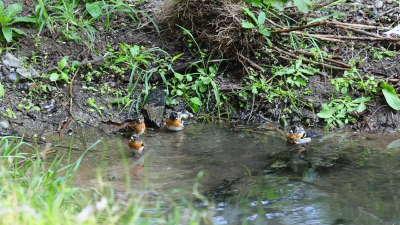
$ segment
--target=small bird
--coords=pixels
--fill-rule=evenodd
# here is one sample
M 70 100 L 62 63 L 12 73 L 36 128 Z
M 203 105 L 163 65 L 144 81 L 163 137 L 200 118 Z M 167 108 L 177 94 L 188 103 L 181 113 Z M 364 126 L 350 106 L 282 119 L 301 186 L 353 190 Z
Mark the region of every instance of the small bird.
M 135 154 L 142 154 L 142 152 L 144 148 L 144 146 L 141 140 L 140 140 L 138 135 L 132 135 L 130 140 L 128 144 L 129 148 L 133 150 Z
M 136 122 L 135 124 L 131 125 L 129 125 L 129 129 L 133 129 L 134 131 L 134 135 L 141 136 L 139 135 L 143 134 L 146 128 L 144 121 L 144 118 L 142 116 L 138 116 L 140 117 L 137 117 L 135 122 Z
M 299 129 L 297 126 L 292 126 L 288 134 L 286 134 L 286 138 L 288 142 L 298 144 L 302 143 L 304 142 L 299 139 L 305 139 L 307 135 L 304 129 L 300 127 Z M 307 142 L 311 141 L 311 138 L 309 141 L 307 138 Z
M 184 127 L 180 114 L 179 114 L 176 112 L 171 112 L 168 119 L 166 121 L 167 129 L 173 131 L 179 131 L 183 129 L 184 129 Z

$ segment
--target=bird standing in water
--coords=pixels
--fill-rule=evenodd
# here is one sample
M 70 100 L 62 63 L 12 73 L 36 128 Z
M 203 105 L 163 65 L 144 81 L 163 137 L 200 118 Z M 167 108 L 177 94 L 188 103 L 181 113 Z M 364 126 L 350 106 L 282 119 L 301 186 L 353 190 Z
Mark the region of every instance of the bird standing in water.
M 300 128 L 296 126 L 292 126 L 288 134 L 286 134 L 286 138 L 288 142 L 298 144 L 302 141 L 299 140 L 302 139 L 306 138 L 307 135 L 304 129 L 300 127 Z M 307 141 L 308 143 L 308 140 Z
M 134 135 L 140 136 L 139 135 L 143 134 L 146 128 L 144 121 L 144 118 L 141 116 L 140 116 L 136 118 L 136 123 L 134 125 L 130 125 L 129 128 L 129 129 L 133 129 L 134 131 Z
M 179 131 L 185 128 L 184 127 L 182 120 L 180 116 L 181 115 L 176 112 L 171 112 L 168 119 L 166 121 L 167 129 L 173 131 Z
M 132 135 L 129 141 L 128 145 L 130 149 L 133 149 L 134 153 L 137 154 L 142 154 L 142 152 L 144 148 L 143 142 L 139 139 L 138 135 Z

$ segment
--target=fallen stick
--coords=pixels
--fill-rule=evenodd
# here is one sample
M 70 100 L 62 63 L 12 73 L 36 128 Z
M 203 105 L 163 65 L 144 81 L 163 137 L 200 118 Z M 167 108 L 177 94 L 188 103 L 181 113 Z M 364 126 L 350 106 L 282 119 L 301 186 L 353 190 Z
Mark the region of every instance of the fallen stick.
M 298 27 L 288 28 L 276 30 L 272 30 L 271 33 L 282 33 L 289 32 L 293 31 L 307 28 L 312 27 L 323 25 L 324 25 L 328 22 L 324 21 L 320 21 L 320 22 L 310 24 Z
M 265 69 L 264 69 L 260 66 L 255 63 L 251 60 L 243 56 L 242 54 L 238 53 L 237 54 L 237 55 L 246 61 L 253 67 L 258 70 L 263 71 L 265 71 Z
M 298 51 L 294 51 L 299 54 L 303 54 L 309 56 L 314 56 L 314 54 L 310 52 L 307 52 L 303 50 L 296 50 Z M 332 59 L 343 59 L 343 57 L 338 55 L 332 55 Z
M 348 64 L 341 62 L 331 59 L 324 57 L 321 58 L 325 61 L 326 61 L 334 63 L 342 66 L 345 67 L 351 68 L 352 67 Z M 315 56 L 314 54 L 310 52 L 300 51 L 295 51 L 301 54 L 305 54 L 303 55 L 313 57 Z
M 345 42 L 345 41 L 337 39 L 331 38 L 323 37 L 320 35 L 310 34 L 306 34 L 301 32 L 295 31 L 294 31 L 291 33 L 302 36 L 306 36 L 314 38 L 325 41 L 336 42 L 346 43 Z M 280 35 L 285 36 L 291 35 L 288 33 L 280 33 Z
M 390 30 L 390 28 L 384 27 L 372 26 L 368 25 L 354 24 L 345 23 L 337 22 L 327 22 L 327 24 L 328 26 L 335 25 L 347 26 L 361 29 L 375 29 L 386 30 Z
M 303 57 L 300 57 L 294 54 L 288 52 L 284 50 L 278 48 L 274 46 L 271 48 L 273 49 L 277 52 L 287 55 L 293 58 L 300 59 L 302 59 L 304 63 L 305 62 L 311 63 L 317 66 L 324 68 L 328 68 L 333 70 L 342 71 L 347 71 L 351 69 L 347 68 L 344 68 L 338 67 L 323 63 L 312 61 L 307 59 Z

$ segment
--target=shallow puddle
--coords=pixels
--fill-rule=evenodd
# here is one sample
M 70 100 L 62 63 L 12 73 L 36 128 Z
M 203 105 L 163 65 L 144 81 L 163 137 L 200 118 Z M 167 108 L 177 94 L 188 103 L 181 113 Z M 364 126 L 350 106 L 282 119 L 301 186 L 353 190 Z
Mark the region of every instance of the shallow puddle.
M 122 194 L 126 187 L 126 171 L 129 170 L 129 185 L 149 194 L 159 197 L 169 196 L 173 190 L 179 189 L 184 196 L 193 199 L 193 184 L 198 173 L 204 170 L 206 175 L 200 180 L 200 189 L 203 194 L 215 201 L 213 220 L 217 224 L 397 224 L 400 220 L 399 208 L 400 190 L 400 143 L 394 142 L 400 135 L 394 134 L 385 134 L 325 132 L 300 149 L 291 144 L 287 144 L 283 135 L 276 131 L 245 129 L 233 129 L 227 126 L 193 124 L 180 132 L 170 132 L 164 129 L 146 132 L 141 137 L 145 144 L 144 156 L 138 159 L 131 157 L 132 153 L 127 146 L 128 139 L 120 136 L 108 136 L 104 138 L 92 129 L 77 130 L 74 135 L 74 146 L 71 161 L 75 160 L 98 139 L 102 139 L 104 144 L 97 145 L 87 152 L 75 177 L 76 184 L 83 187 L 93 187 L 96 183 L 96 176 L 100 170 L 102 180 L 111 181 L 118 195 Z M 59 155 L 68 153 L 67 149 L 60 149 Z M 124 160 L 129 162 L 130 168 L 124 167 Z M 203 208 L 202 204 L 198 203 L 197 208 Z M 64 140 L 64 145 L 68 144 L 70 140 Z

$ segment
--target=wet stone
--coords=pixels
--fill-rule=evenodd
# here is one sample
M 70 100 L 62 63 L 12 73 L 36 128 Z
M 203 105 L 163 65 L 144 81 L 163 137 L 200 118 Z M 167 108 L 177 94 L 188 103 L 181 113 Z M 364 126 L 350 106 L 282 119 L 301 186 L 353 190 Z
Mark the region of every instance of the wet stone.
M 147 99 L 147 101 L 143 109 L 144 113 L 144 115 L 150 122 L 150 127 L 155 127 L 160 128 L 162 124 L 165 109 L 166 97 L 166 91 L 164 86 L 160 86 L 162 87 L 157 87 L 156 89 L 151 91 Z
M 382 8 L 384 3 L 382 2 L 384 1 L 378 1 L 375 3 L 375 7 L 378 9 Z
M 4 57 L 3 64 L 4 62 L 4 65 L 11 67 L 19 68 L 23 66 L 22 61 L 15 57 L 10 53 L 7 53 Z
M 9 125 L 8 121 L 4 120 L 2 121 L 0 121 L 0 129 L 6 129 L 10 127 L 10 123 Z

